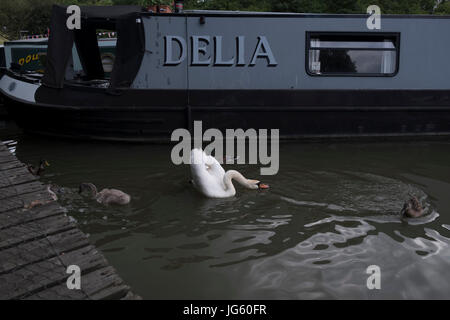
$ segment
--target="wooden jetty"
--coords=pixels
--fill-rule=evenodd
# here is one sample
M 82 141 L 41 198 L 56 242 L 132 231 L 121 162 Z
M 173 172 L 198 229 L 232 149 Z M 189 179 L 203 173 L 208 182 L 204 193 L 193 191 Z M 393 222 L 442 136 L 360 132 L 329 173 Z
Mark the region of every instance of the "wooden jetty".
M 80 231 L 73 219 L 66 215 L 66 210 L 52 199 L 45 186 L 29 173 L 25 165 L 19 161 L 0 140 L 0 299 L 139 299 L 121 279 L 99 251 L 89 243 L 87 236 Z M 67 288 L 67 280 L 70 275 L 66 272 L 69 265 L 78 265 L 81 270 L 81 290 Z

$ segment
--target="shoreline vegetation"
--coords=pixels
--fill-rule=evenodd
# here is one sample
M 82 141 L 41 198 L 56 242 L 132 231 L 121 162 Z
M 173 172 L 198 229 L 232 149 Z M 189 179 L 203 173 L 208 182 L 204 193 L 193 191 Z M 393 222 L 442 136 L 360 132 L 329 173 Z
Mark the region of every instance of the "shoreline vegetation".
M 383 14 L 450 14 L 450 0 L 323 0 L 184 0 L 185 9 L 223 10 L 240 11 L 290 12 L 307 13 L 335 13 L 339 14 L 364 13 L 369 5 L 379 5 Z M 169 0 L 42 0 L 38 1 L 32 0 L 1 0 L 0 5 L 0 32 L 9 39 L 19 39 L 25 30 L 27 35 L 47 33 L 51 14 L 52 4 L 75 5 L 140 5 L 144 6 L 161 5 L 172 5 L 173 1 Z

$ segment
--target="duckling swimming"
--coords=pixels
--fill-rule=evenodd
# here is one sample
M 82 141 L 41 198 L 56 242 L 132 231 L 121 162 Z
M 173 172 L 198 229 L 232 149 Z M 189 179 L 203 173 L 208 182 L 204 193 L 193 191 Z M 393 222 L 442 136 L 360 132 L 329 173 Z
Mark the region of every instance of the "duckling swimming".
M 99 192 L 94 184 L 90 183 L 82 183 L 79 188 L 79 194 L 87 194 L 92 196 L 98 202 L 105 205 L 112 204 L 125 205 L 129 203 L 131 199 L 129 195 L 120 190 L 114 189 L 104 189 Z
M 40 176 L 44 171 L 46 167 L 50 166 L 50 164 L 45 160 L 43 160 L 41 159 L 38 167 L 33 166 L 35 165 L 28 164 L 27 167 L 28 171 L 35 176 Z
M 424 210 L 418 199 L 416 197 L 412 197 L 412 198 L 405 202 L 405 203 L 401 211 L 401 215 L 405 217 L 414 218 L 420 217 L 424 214 Z

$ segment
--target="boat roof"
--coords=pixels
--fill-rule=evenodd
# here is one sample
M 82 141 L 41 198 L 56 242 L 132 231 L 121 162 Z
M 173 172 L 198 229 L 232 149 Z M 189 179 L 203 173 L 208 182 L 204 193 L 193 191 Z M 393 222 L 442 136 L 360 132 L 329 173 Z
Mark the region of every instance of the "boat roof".
M 367 18 L 368 14 L 360 13 L 362 14 L 347 14 L 325 13 L 308 13 L 286 12 L 267 12 L 245 11 L 209 10 L 184 10 L 183 13 L 147 13 L 145 14 L 164 16 L 170 15 L 171 16 L 178 16 L 182 15 L 189 16 L 199 16 L 203 15 L 208 16 L 231 16 L 276 17 L 296 17 L 333 18 Z M 416 14 L 382 14 L 382 18 L 411 18 L 434 19 L 450 19 L 450 15 Z
M 4 43 L 5 45 L 22 44 L 27 44 L 31 43 L 36 44 L 45 44 L 48 42 L 48 38 L 33 38 L 29 39 L 25 39 L 6 41 Z
M 330 18 L 367 18 L 368 14 L 363 13 L 359 14 L 347 14 L 325 13 L 308 13 L 286 12 L 269 12 L 247 11 L 217 10 L 185 10 L 181 13 L 168 13 L 148 12 L 143 6 L 135 5 L 114 5 L 110 6 L 80 6 L 82 17 L 86 19 L 98 19 L 113 20 L 125 15 L 132 13 L 140 13 L 146 15 L 169 16 L 224 16 L 234 17 L 238 16 L 259 17 L 299 17 Z M 422 14 L 382 14 L 382 18 L 410 18 L 433 19 L 450 19 L 450 15 Z M 69 6 L 61 5 L 54 5 L 65 9 Z
M 48 43 L 48 38 L 39 38 L 37 39 L 26 39 L 16 40 L 6 41 L 5 40 L 4 45 L 0 45 L 0 47 L 6 46 L 17 45 L 47 45 Z M 98 42 L 117 41 L 117 37 L 113 37 L 111 38 L 97 38 Z
M 6 42 L 15 42 L 19 43 L 24 42 L 39 42 L 46 41 L 49 39 L 47 38 L 32 38 L 28 39 L 24 39 L 12 40 Z
M 135 5 L 113 5 L 111 6 L 80 6 L 82 18 L 93 19 L 116 19 L 124 15 L 131 14 L 129 13 L 145 12 L 144 7 Z M 67 6 L 56 5 L 63 8 L 69 7 Z

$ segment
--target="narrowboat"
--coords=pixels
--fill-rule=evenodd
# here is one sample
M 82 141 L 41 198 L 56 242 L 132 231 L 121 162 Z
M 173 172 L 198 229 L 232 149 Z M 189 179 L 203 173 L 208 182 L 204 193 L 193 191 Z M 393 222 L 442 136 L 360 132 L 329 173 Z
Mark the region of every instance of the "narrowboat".
M 202 121 L 203 129 L 279 129 L 280 137 L 284 139 L 385 136 L 449 135 L 450 131 L 450 39 L 447 34 L 450 29 L 450 17 L 427 15 L 381 15 L 381 29 L 368 29 L 368 14 L 354 15 L 197 11 L 186 11 L 179 13 L 150 13 L 136 6 L 81 7 L 81 29 L 68 30 L 66 7 L 54 5 L 53 9 L 45 72 L 43 76 L 9 69 L 1 74 L 0 89 L 9 101 L 9 111 L 21 127 L 32 133 L 76 138 L 124 141 L 170 141 L 171 133 L 178 128 L 191 129 L 194 121 Z M 96 35 L 97 29 L 117 31 L 116 56 L 110 77 L 105 75 Z M 74 70 L 74 43 L 82 70 Z

